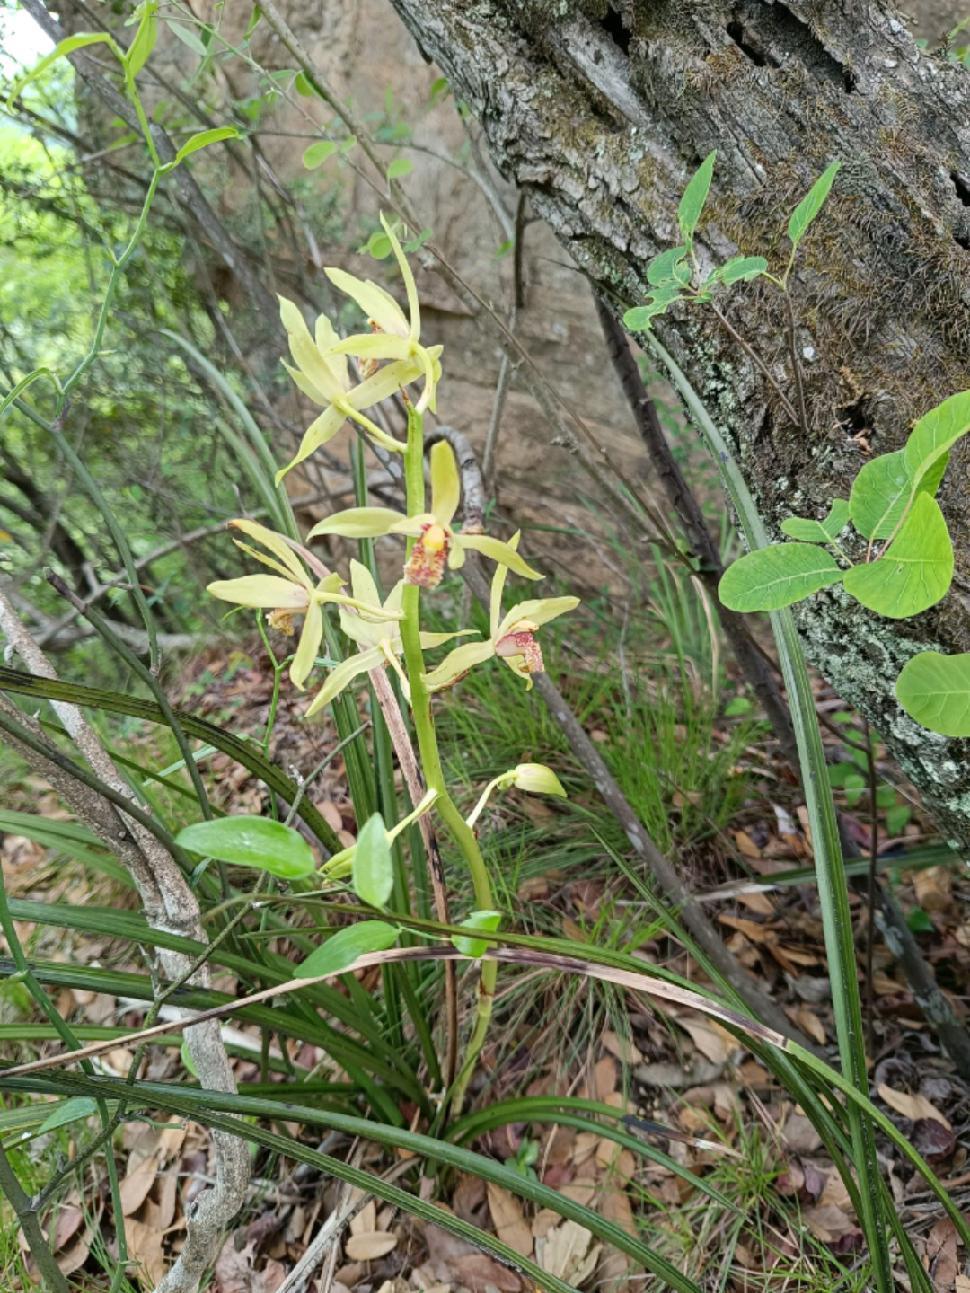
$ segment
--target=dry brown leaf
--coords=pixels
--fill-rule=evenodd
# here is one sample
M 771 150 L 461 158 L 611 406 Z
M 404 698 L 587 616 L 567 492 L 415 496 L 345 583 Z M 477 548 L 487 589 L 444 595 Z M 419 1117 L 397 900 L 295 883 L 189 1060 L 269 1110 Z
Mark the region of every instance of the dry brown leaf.
M 774 906 L 767 894 L 758 890 L 747 891 L 737 894 L 737 901 L 743 906 L 756 914 L 770 916 L 775 915 Z
M 959 1270 L 957 1251 L 957 1236 L 955 1226 L 949 1218 L 940 1218 L 932 1227 L 927 1237 L 926 1256 L 930 1263 L 930 1269 L 934 1282 L 934 1287 L 942 1293 L 952 1288 Z
M 713 1063 L 725 1063 L 731 1055 L 740 1049 L 738 1041 L 715 1021 L 699 1015 L 687 1014 L 678 1017 L 676 1022 L 689 1033 L 695 1045 L 704 1057 Z
M 912 878 L 915 895 L 920 906 L 927 912 L 938 912 L 943 910 L 949 905 L 951 890 L 951 873 L 948 868 L 936 866 L 914 872 Z
M 970 1293 L 970 1277 L 959 1273 L 956 1277 L 954 1293 Z
M 567 1220 L 549 1231 L 545 1238 L 536 1240 L 536 1256 L 539 1266 L 549 1274 L 578 1286 L 592 1274 L 599 1257 L 600 1245 L 591 1246 L 592 1234 L 574 1221 Z
M 384 1231 L 373 1231 L 368 1233 L 352 1235 L 346 1241 L 344 1246 L 346 1254 L 354 1261 L 367 1261 L 374 1260 L 385 1255 L 394 1249 L 398 1241 L 398 1236 L 392 1232 Z
M 120 1184 L 120 1197 L 124 1215 L 129 1216 L 137 1211 L 144 1201 L 155 1182 L 158 1164 L 155 1157 L 145 1159 L 132 1171 L 127 1174 Z
M 897 1091 L 885 1084 L 880 1084 L 877 1089 L 879 1095 L 887 1105 L 902 1116 L 914 1122 L 920 1119 L 930 1119 L 938 1122 L 947 1129 L 952 1129 L 951 1125 L 945 1117 L 926 1097 Z
M 154 1288 L 165 1273 L 166 1264 L 162 1244 L 163 1234 L 156 1226 L 146 1224 L 127 1215 L 124 1222 L 125 1235 L 131 1260 L 137 1264 L 139 1279 L 148 1288 Z
M 633 1064 L 642 1062 L 642 1055 L 629 1037 L 621 1037 L 614 1032 L 607 1030 L 602 1035 L 601 1041 L 604 1048 L 611 1055 L 626 1064 Z
M 783 1140 L 787 1148 L 796 1153 L 805 1154 L 811 1154 L 821 1146 L 821 1139 L 811 1122 L 804 1114 L 792 1110 L 786 1119 L 782 1133 Z
M 525 1217 L 524 1211 L 518 1199 L 508 1191 L 493 1183 L 488 1183 L 488 1197 L 489 1211 L 498 1237 L 522 1256 L 531 1257 L 533 1249 L 532 1230 Z
M 514 1272 L 500 1265 L 485 1254 L 474 1252 L 457 1258 L 453 1265 L 460 1282 L 466 1286 L 474 1293 L 489 1293 L 496 1288 L 502 1293 L 518 1293 L 522 1288 L 522 1282 Z
M 791 1019 L 803 1032 L 814 1040 L 820 1045 L 825 1045 L 827 1038 L 823 1023 L 809 1007 L 803 1004 L 793 1007 L 787 1007 L 786 1012 Z
M 841 1208 L 833 1204 L 821 1204 L 802 1210 L 802 1217 L 814 1236 L 823 1242 L 830 1243 L 854 1232 L 857 1228 L 852 1217 Z
M 377 1229 L 376 1201 L 370 1198 L 349 1222 L 350 1234 L 355 1235 L 371 1233 Z M 349 1198 L 348 1203 L 353 1204 L 362 1192 L 355 1190 L 353 1195 Z
M 615 1090 L 617 1082 L 617 1068 L 615 1060 L 608 1056 L 602 1059 L 594 1066 L 592 1084 L 593 1090 L 592 1094 L 594 1098 L 602 1101 Z

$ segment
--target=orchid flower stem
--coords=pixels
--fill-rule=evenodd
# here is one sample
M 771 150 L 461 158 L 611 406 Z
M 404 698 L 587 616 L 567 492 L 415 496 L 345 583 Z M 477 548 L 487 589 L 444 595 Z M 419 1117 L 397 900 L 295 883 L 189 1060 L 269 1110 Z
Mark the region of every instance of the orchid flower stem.
M 468 868 L 476 909 L 491 910 L 494 906 L 489 875 L 475 834 L 465 821 L 446 788 L 431 708 L 430 695 L 424 681 L 425 666 L 420 639 L 420 587 L 406 583 L 401 604 L 404 617 L 401 627 L 404 660 L 410 686 L 413 721 L 420 759 L 427 787 L 437 792 L 435 807 L 462 853 Z M 445 1099 L 455 1113 L 460 1112 L 464 1094 L 481 1052 L 490 1020 L 497 976 L 497 961 L 481 961 L 477 1007 L 474 1025 L 456 1081 Z M 414 408 L 409 408 L 405 476 L 407 510 L 410 517 L 425 513 L 423 418 Z

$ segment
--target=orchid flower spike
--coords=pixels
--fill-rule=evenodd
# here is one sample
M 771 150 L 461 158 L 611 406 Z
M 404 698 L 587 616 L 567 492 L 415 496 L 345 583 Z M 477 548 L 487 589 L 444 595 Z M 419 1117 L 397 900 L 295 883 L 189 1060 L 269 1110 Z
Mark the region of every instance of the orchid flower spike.
M 430 450 L 431 511 L 411 518 L 389 508 L 373 507 L 353 508 L 335 514 L 314 526 L 307 538 L 327 534 L 355 538 L 370 538 L 393 534 L 402 534 L 416 538 L 404 570 L 405 582 L 428 588 L 436 586 L 442 579 L 446 565 L 455 570 L 463 566 L 466 550 L 475 551 L 529 579 L 539 579 L 543 576 L 527 564 L 512 545 L 485 535 L 454 531 L 452 522 L 458 507 L 461 491 L 459 475 L 454 453 L 448 441 L 437 441 Z
M 435 410 L 436 390 L 440 375 L 440 366 L 436 363 L 440 348 L 426 348 L 420 341 L 420 308 L 415 280 L 402 247 L 392 228 L 382 214 L 381 222 L 398 264 L 405 287 L 408 309 L 407 317 L 389 294 L 372 280 L 362 280 L 338 268 L 328 268 L 324 270 L 333 285 L 354 300 L 368 319 L 373 331 L 354 335 L 334 345 L 330 351 L 331 356 L 352 355 L 363 361 L 377 360 L 416 361 L 425 377 L 424 387 L 416 406 L 417 411 Z
M 294 458 L 276 474 L 277 484 L 294 467 L 335 436 L 348 418 L 357 424 L 375 441 L 391 451 L 402 452 L 405 446 L 386 433 L 362 412 L 392 395 L 426 373 L 428 363 L 434 373 L 441 372 L 438 360 L 442 347 L 433 347 L 423 356 L 405 356 L 381 368 L 356 385 L 351 385 L 346 355 L 333 350 L 341 342 L 328 319 L 322 315 L 315 322 L 315 337 L 311 335 L 301 312 L 292 301 L 279 296 L 281 321 L 287 334 L 293 365 L 283 362 L 294 382 L 311 400 L 326 410 L 308 427 Z
M 496 656 L 502 659 L 517 675 L 525 680 L 527 690 L 532 689 L 532 674 L 543 672 L 544 666 L 541 648 L 535 635 L 542 625 L 577 608 L 580 599 L 574 596 L 525 600 L 502 616 L 501 603 L 508 567 L 499 564 L 492 579 L 490 602 L 490 636 L 485 641 L 461 645 L 450 652 L 436 669 L 424 676 L 429 691 L 436 691 L 452 686 L 474 666 Z M 517 533 L 508 545 L 515 549 L 521 536 Z
M 360 646 L 361 650 L 349 656 L 332 669 L 325 684 L 306 711 L 306 717 L 310 717 L 344 690 L 356 676 L 389 664 L 398 673 L 405 696 L 409 698 L 408 680 L 397 658 L 403 653 L 400 625 L 403 581 L 399 581 L 382 603 L 371 572 L 354 558 L 350 562 L 351 584 L 354 600 L 358 607 L 366 607 L 370 618 L 364 618 L 359 610 L 341 607 L 339 614 L 343 632 Z M 474 629 L 454 632 L 420 632 L 421 648 L 429 649 L 474 632 Z
M 474 826 L 488 802 L 493 791 L 513 788 L 533 794 L 545 794 L 560 798 L 568 798 L 567 794 L 554 771 L 546 765 L 531 762 L 520 764 L 492 779 L 485 787 L 475 807 L 466 819 L 468 826 Z
M 362 603 L 338 591 L 345 581 L 337 573 L 328 573 L 312 554 L 283 536 L 253 521 L 238 518 L 228 524 L 262 545 L 272 556 L 260 552 L 241 540 L 234 540 L 240 549 L 278 574 L 272 575 L 256 574 L 210 583 L 206 590 L 217 598 L 242 606 L 270 611 L 269 621 L 282 632 L 293 633 L 292 614 L 303 613 L 304 621 L 296 651 L 290 665 L 290 679 L 301 691 L 319 653 L 323 635 L 323 605 L 329 603 L 355 608 L 362 616 L 401 618 L 400 612 Z M 296 553 L 301 553 L 318 577 L 315 583 Z

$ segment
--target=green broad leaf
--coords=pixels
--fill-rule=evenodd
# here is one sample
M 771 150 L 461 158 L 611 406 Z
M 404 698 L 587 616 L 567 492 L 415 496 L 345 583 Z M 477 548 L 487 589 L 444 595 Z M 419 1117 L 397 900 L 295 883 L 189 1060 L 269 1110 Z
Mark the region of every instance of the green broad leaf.
M 908 804 L 898 803 L 887 809 L 885 816 L 885 826 L 891 836 L 901 835 L 911 818 L 912 811 Z
M 795 542 L 771 545 L 751 552 L 733 562 L 724 573 L 719 584 L 720 601 L 731 610 L 742 612 L 779 610 L 839 581 L 843 574 L 833 557 L 823 549 L 809 544 Z
M 842 499 L 834 499 L 828 514 L 821 522 L 811 519 L 794 516 L 785 519 L 781 524 L 781 531 L 791 538 L 805 542 L 818 543 L 830 543 L 837 539 L 849 521 L 850 511 L 849 501 Z
M 71 1097 L 59 1104 L 40 1125 L 37 1131 L 38 1136 L 68 1124 L 90 1117 L 96 1112 L 97 1106 L 95 1098 L 87 1096 Z
M 314 97 L 316 93 L 309 79 L 303 71 L 299 71 L 294 80 L 294 88 L 301 97 Z
M 682 299 L 678 288 L 674 283 L 669 286 L 660 287 L 650 295 L 646 304 L 626 311 L 623 316 L 623 324 L 632 332 L 649 330 L 653 318 L 662 313 L 675 301 Z
M 166 23 L 173 35 L 191 50 L 201 57 L 205 57 L 208 52 L 206 45 L 198 35 L 192 26 L 167 18 Z
M 896 531 L 913 496 L 912 480 L 906 468 L 902 450 L 876 457 L 863 466 L 853 481 L 850 492 L 850 517 L 857 531 L 864 537 L 871 540 L 887 539 Z
M 951 396 L 916 422 L 903 450 L 903 456 L 906 469 L 917 488 L 948 453 L 949 449 L 970 430 L 970 389 Z M 941 471 L 936 484 L 943 477 Z
M 389 181 L 400 179 L 410 174 L 413 169 L 413 164 L 410 159 L 403 157 L 393 159 L 387 168 L 386 176 Z
M 717 150 L 713 150 L 704 160 L 687 185 L 678 207 L 678 224 L 685 243 L 689 246 L 709 193 Z
M 338 973 L 351 965 L 359 957 L 368 953 L 384 950 L 394 945 L 399 935 L 399 928 L 379 920 L 362 920 L 335 933 L 309 955 L 296 970 L 295 977 L 309 978 Z
M 752 713 L 754 709 L 754 703 L 748 697 L 742 696 L 736 696 L 731 699 L 725 707 L 724 712 L 725 717 L 743 717 Z
M 226 140 L 240 137 L 240 133 L 234 126 L 222 126 L 199 132 L 188 139 L 178 150 L 173 163 L 178 164 L 194 153 L 213 144 Z
M 707 280 L 708 284 L 719 282 L 725 285 L 729 285 L 739 281 L 750 281 L 766 272 L 768 268 L 768 261 L 762 256 L 738 256 L 730 259 L 714 271 Z
M 310 846 L 295 829 L 261 816 L 249 815 L 233 815 L 191 825 L 179 832 L 177 842 L 189 851 L 233 865 L 257 868 L 279 877 L 289 879 L 306 877 L 315 870 L 316 861 Z
M 901 619 L 916 615 L 938 602 L 946 593 L 952 580 L 954 565 L 953 549 L 945 520 L 936 500 L 927 493 L 919 493 L 894 540 L 883 556 L 870 563 L 853 567 L 844 576 L 844 588 L 865 607 L 888 618 Z
M 157 0 L 147 0 L 139 6 L 135 14 L 140 16 L 139 24 L 124 59 L 126 76 L 133 81 L 145 65 L 156 43 L 158 34 Z
M 684 263 L 687 250 L 686 246 L 680 245 L 658 254 L 647 266 L 647 282 L 653 286 L 662 286 L 674 280 L 682 284 L 689 282 L 691 274 L 690 267 Z
M 393 886 L 393 871 L 391 847 L 381 814 L 375 813 L 368 820 L 359 833 L 352 863 L 352 884 L 355 892 L 362 901 L 378 908 L 383 908 L 391 897 Z
M 493 932 L 497 930 L 501 921 L 501 913 L 496 911 L 485 910 L 472 912 L 464 921 L 460 922 L 462 928 L 484 932 Z M 451 940 L 456 949 L 463 954 L 478 959 L 484 954 L 489 945 L 486 940 L 465 937 L 454 935 Z
M 347 137 L 340 145 L 340 151 L 341 155 L 345 155 L 352 151 L 357 146 L 357 136 L 352 134 Z
M 328 140 L 319 140 L 307 147 L 303 154 L 303 167 L 310 170 L 318 168 L 338 151 L 339 146 L 337 142 Z
M 950 737 L 970 737 L 970 653 L 947 655 L 932 651 L 918 653 L 906 663 L 896 682 L 895 692 L 898 702 L 909 716 L 929 730 Z
M 794 250 L 798 245 L 826 201 L 838 172 L 841 167 L 841 162 L 836 161 L 827 168 L 792 212 L 788 225 L 788 234 Z
M 926 933 L 933 932 L 935 928 L 933 924 L 932 920 L 925 910 L 919 907 L 915 907 L 908 914 L 906 918 L 906 922 L 910 930 L 915 933 Z
M 258 3 L 254 5 L 244 33 L 244 40 L 248 41 L 252 35 L 262 18 L 262 11 Z
M 6 102 L 9 108 L 27 85 L 39 77 L 55 62 L 78 50 L 97 43 L 114 44 L 108 33 L 100 32 L 98 33 L 78 33 L 63 40 L 49 53 L 38 61 L 36 65 L 24 76 L 14 81 L 9 92 Z

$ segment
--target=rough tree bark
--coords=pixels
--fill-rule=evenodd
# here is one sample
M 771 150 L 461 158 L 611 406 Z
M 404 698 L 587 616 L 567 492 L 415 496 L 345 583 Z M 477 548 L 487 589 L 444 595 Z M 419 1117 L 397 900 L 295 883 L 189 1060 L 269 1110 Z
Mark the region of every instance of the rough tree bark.
M 786 216 L 830 160 L 844 162 L 834 193 L 800 253 L 793 291 L 809 414 L 808 435 L 795 427 L 776 393 L 707 307 L 689 309 L 659 323 L 659 332 L 733 442 L 769 528 L 791 512 L 820 516 L 872 453 L 899 448 L 913 419 L 953 392 L 970 387 L 970 72 L 919 49 L 900 17 L 882 0 L 695 0 L 391 0 L 415 39 L 482 121 L 497 165 L 520 185 L 592 282 L 617 311 L 643 300 L 646 262 L 676 241 L 676 205 L 688 177 L 711 148 L 719 151 L 711 199 L 700 231 L 699 255 L 764 254 L 780 269 L 787 255 Z M 903 624 L 869 614 L 838 590 L 812 598 L 797 615 L 807 652 L 826 678 L 872 722 L 954 840 L 970 846 L 970 763 L 967 744 L 931 735 L 910 721 L 895 703 L 892 684 L 908 658 L 920 649 L 970 651 L 970 514 L 966 508 L 970 447 L 965 441 L 953 454 L 940 500 L 958 552 L 952 591 L 939 607 Z M 726 314 L 784 389 L 792 386 L 782 301 L 754 285 L 733 292 Z

